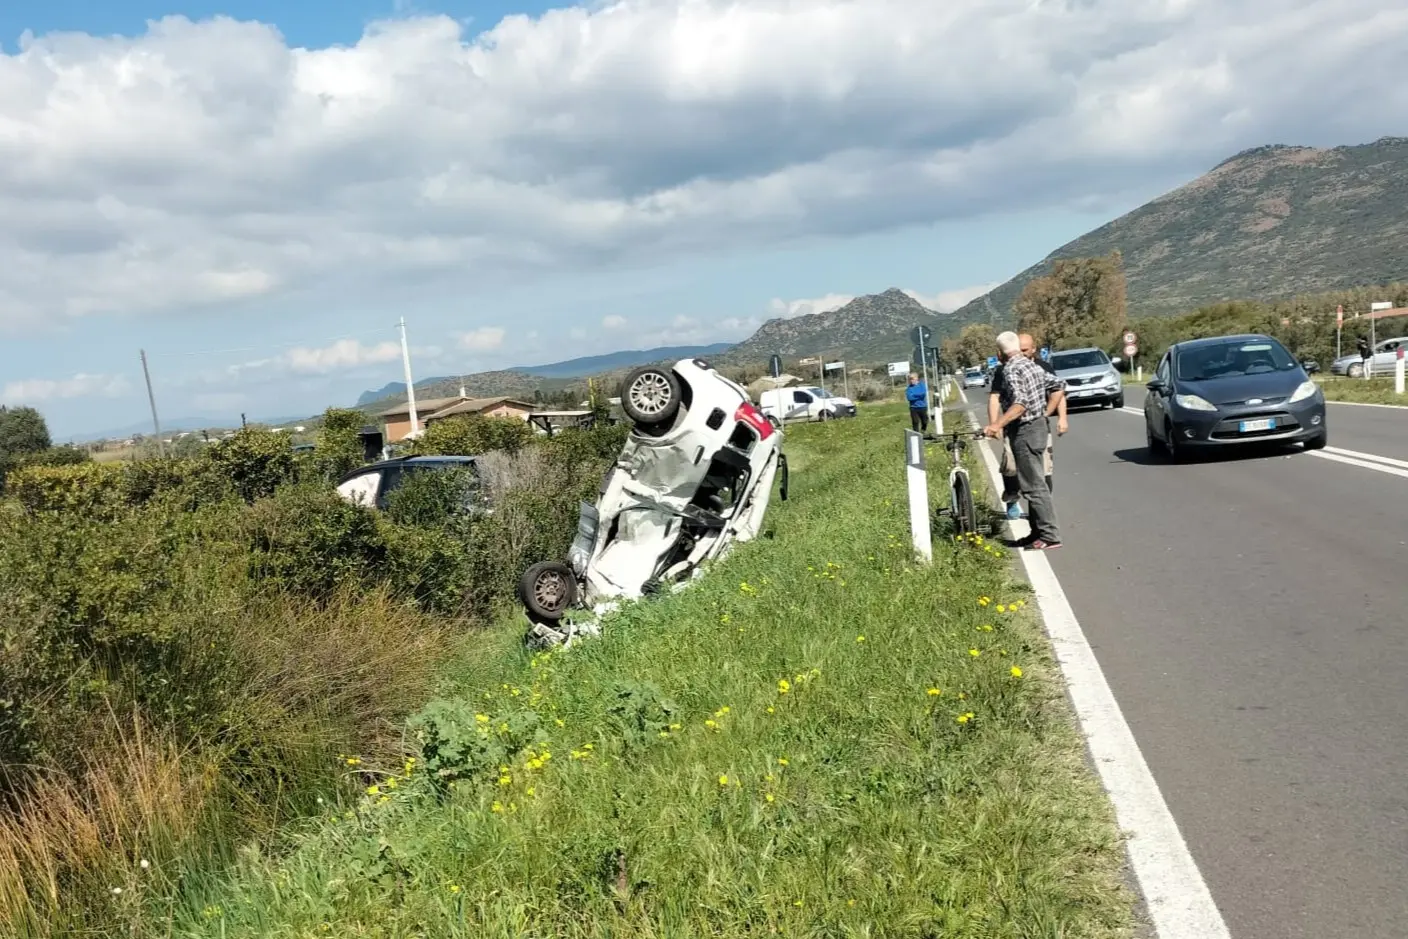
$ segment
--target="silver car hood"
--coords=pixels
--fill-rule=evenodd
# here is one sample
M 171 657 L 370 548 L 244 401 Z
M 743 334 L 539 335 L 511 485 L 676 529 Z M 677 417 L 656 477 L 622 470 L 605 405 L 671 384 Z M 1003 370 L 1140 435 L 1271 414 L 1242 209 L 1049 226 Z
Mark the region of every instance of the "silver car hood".
M 1065 370 L 1059 370 L 1055 372 L 1056 377 L 1064 381 L 1079 378 L 1091 378 L 1108 377 L 1111 373 L 1111 368 L 1102 366 L 1093 368 L 1081 368 Z

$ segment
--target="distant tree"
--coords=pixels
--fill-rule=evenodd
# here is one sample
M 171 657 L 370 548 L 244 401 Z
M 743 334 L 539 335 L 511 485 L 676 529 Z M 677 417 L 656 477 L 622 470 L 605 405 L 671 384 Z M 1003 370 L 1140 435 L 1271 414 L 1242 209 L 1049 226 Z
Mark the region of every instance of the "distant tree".
M 52 440 L 44 418 L 37 410 L 31 407 L 10 408 L 0 405 L 0 457 L 13 457 L 42 452 L 52 447 Z
M 320 473 L 330 479 L 336 479 L 365 462 L 359 431 L 367 422 L 367 415 L 358 410 L 330 407 L 324 413 L 315 446 L 314 459 Z
M 429 424 L 423 435 L 413 443 L 412 452 L 417 455 L 478 455 L 492 451 L 517 452 L 534 438 L 534 432 L 524 420 L 511 417 L 492 417 L 476 414 L 446 418 Z
M 1019 331 L 1031 333 L 1038 343 L 1056 348 L 1089 345 L 1105 348 L 1112 346 L 1128 321 L 1125 277 L 1120 252 L 1115 251 L 1104 257 L 1064 259 L 1056 261 L 1050 274 L 1034 279 L 1024 289 L 1015 306 Z
M 955 339 L 945 341 L 941 346 L 941 356 L 946 364 L 951 363 L 959 368 L 978 365 L 984 362 L 988 357 L 996 354 L 996 329 L 988 323 L 974 323 L 964 327 Z

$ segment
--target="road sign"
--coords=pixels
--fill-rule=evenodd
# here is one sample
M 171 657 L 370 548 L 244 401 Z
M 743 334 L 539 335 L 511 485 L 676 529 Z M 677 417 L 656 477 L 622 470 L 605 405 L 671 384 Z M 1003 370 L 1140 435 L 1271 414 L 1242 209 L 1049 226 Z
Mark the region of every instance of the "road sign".
M 1040 358 L 1044 361 L 1049 361 L 1050 355 L 1050 351 L 1049 347 L 1042 347 L 1039 351 Z
M 987 366 L 990 370 L 997 368 L 999 361 L 996 356 L 989 356 L 986 361 Z
M 844 361 L 837 361 L 835 362 L 825 363 L 823 368 L 827 371 L 832 371 L 844 369 L 845 365 Z
M 1126 331 L 1123 335 L 1123 341 L 1127 344 L 1134 344 L 1137 340 L 1137 335 L 1132 331 Z
M 1137 354 L 1138 349 L 1136 344 L 1132 342 L 1128 342 L 1123 349 L 1125 355 L 1132 357 Z
M 1343 306 L 1339 305 L 1337 308 L 1337 328 L 1342 327 L 1344 316 Z
M 925 348 L 931 346 L 932 330 L 929 326 L 917 325 L 912 330 L 910 336 L 913 343 L 917 346 Z
M 778 378 L 781 374 L 783 365 L 781 356 L 777 354 L 773 354 L 770 358 L 769 367 L 770 373 L 773 378 Z
M 901 378 L 906 377 L 909 371 L 910 365 L 909 361 L 900 361 L 896 362 L 889 362 L 887 368 L 889 377 L 894 378 Z

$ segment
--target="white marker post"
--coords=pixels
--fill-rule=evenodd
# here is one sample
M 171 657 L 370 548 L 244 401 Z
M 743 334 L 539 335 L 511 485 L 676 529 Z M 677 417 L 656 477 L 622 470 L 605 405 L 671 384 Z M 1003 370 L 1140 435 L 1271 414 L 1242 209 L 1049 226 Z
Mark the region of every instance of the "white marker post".
M 1397 351 L 1397 357 L 1395 363 L 1395 395 L 1403 395 L 1405 392 L 1405 366 L 1404 349 L 1400 347 Z
M 929 517 L 929 505 L 923 436 L 918 432 L 906 429 L 905 434 L 908 495 L 913 544 L 916 552 L 925 563 L 932 562 L 932 541 Z

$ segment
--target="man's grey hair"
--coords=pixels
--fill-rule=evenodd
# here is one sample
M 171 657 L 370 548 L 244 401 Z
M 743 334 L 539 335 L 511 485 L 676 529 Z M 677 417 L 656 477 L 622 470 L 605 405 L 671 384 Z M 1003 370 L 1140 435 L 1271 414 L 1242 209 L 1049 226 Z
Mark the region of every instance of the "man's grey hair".
M 1018 353 L 1020 350 L 1020 341 L 1018 335 L 1012 331 L 1005 331 L 997 335 L 996 340 L 999 349 L 1005 354 L 1009 355 Z

